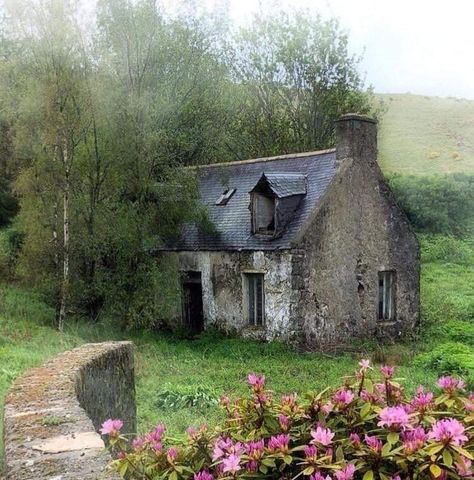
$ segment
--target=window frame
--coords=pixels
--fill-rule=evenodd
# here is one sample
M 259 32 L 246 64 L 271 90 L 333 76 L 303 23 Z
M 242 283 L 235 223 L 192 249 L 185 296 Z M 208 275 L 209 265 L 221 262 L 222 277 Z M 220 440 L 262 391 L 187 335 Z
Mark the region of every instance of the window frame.
M 265 275 L 261 272 L 243 272 L 244 282 L 244 306 L 246 314 L 247 325 L 251 327 L 261 328 L 265 326 Z
M 392 322 L 396 321 L 396 288 L 397 280 L 396 271 L 392 269 L 378 271 L 378 290 L 377 313 L 378 322 Z
M 252 218 L 251 217 L 252 224 L 252 233 L 258 235 L 264 235 L 271 236 L 275 234 L 277 217 L 276 215 L 277 211 L 277 198 L 270 195 L 266 195 L 262 193 L 257 192 L 253 192 L 251 199 L 251 210 Z M 266 229 L 258 227 L 258 201 L 259 197 L 263 197 L 271 201 L 273 205 L 273 229 Z

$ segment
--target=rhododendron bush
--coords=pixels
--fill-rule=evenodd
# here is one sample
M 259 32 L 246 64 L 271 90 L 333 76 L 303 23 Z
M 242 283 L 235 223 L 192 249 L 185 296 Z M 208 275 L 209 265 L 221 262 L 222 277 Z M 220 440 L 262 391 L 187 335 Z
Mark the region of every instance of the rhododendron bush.
M 434 394 L 420 386 L 414 396 L 407 396 L 400 381 L 394 377 L 394 367 L 383 366 L 377 374 L 364 359 L 354 377 L 345 378 L 343 385 L 334 391 L 307 394 L 299 399 L 295 393 L 276 398 L 266 387 L 264 376 L 250 374 L 248 378 L 251 394 L 234 400 L 224 396 L 220 401 L 227 414 L 224 422 L 212 432 L 205 426 L 188 429 L 186 439 L 174 441 L 166 436 L 165 425 L 159 425 L 152 431 L 131 441 L 119 433 L 123 423 L 118 420 L 106 420 L 101 432 L 109 436 L 109 443 L 115 457 L 110 466 L 123 476 L 142 479 L 197 480 L 256 478 L 323 480 L 379 479 L 383 480 L 473 478 L 472 464 L 474 449 L 474 394 L 465 392 L 463 380 L 452 377 L 440 377 Z

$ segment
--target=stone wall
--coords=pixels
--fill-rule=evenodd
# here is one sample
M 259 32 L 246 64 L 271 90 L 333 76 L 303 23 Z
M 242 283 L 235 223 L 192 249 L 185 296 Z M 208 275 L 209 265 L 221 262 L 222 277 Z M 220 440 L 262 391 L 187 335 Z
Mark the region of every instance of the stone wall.
M 291 285 L 291 271 L 292 263 L 290 251 L 244 251 L 238 252 L 186 251 L 177 253 L 164 253 L 177 257 L 180 271 L 200 271 L 202 276 L 203 306 L 206 327 L 212 325 L 232 333 L 238 333 L 244 336 L 269 340 L 279 339 L 286 340 L 291 336 L 292 327 L 290 322 L 293 299 Z M 265 273 L 265 328 L 248 326 L 244 273 Z
M 311 347 L 340 348 L 350 345 L 355 338 L 364 339 L 378 336 L 383 340 L 392 339 L 412 332 L 419 319 L 419 275 L 420 271 L 419 246 L 406 217 L 397 206 L 376 161 L 376 128 L 373 121 L 348 117 L 344 122 L 338 122 L 337 149 L 339 169 L 316 214 L 304 231 L 298 246 L 303 253 L 304 260 L 301 265 L 300 293 L 296 316 L 300 321 L 307 345 Z M 379 321 L 378 316 L 379 281 L 378 272 L 387 270 L 396 272 L 396 317 L 391 321 Z
M 6 478 L 13 480 L 34 480 L 111 479 L 116 477 L 105 469 L 111 457 L 104 451 L 104 443 L 97 431 L 103 421 L 110 417 L 124 419 L 124 432 L 135 432 L 136 428 L 133 347 L 132 342 L 109 342 L 94 344 L 87 344 L 58 356 L 39 367 L 30 370 L 16 380 L 8 392 L 5 402 L 4 429 L 5 461 Z

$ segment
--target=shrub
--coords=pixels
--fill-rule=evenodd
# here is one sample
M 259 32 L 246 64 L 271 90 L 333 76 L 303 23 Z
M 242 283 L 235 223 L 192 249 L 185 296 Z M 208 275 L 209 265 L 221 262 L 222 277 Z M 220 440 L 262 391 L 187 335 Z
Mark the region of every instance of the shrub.
M 249 396 L 232 400 L 225 396 L 220 401 L 228 417 L 213 433 L 205 427 L 187 429 L 187 437 L 171 446 L 163 425 L 159 425 L 151 432 L 128 443 L 125 436 L 120 434 L 122 421 L 109 419 L 103 425 L 101 433 L 109 436 L 109 445 L 116 457 L 110 466 L 123 477 L 141 479 L 198 480 L 251 478 L 329 480 L 367 480 L 448 479 L 472 478 L 471 462 L 474 451 L 474 439 L 472 425 L 474 421 L 474 395 L 464 396 L 464 382 L 453 377 L 442 377 L 437 384 L 441 392 L 436 396 L 420 387 L 412 398 L 406 397 L 400 381 L 394 378 L 394 368 L 385 366 L 381 368 L 382 380 L 375 380 L 368 361 L 363 360 L 354 377 L 346 377 L 342 386 L 333 392 L 310 393 L 301 400 L 294 393 L 277 400 L 265 386 L 265 377 L 252 374 L 247 377 L 252 391 Z
M 422 246 L 421 253 L 423 262 L 435 262 L 454 263 L 462 265 L 472 264 L 474 257 L 474 249 L 472 243 L 468 241 L 455 238 L 451 236 L 421 236 L 421 242 Z
M 428 352 L 418 355 L 414 361 L 416 365 L 434 370 L 439 374 L 446 374 L 451 372 L 455 372 L 467 376 L 470 372 L 474 372 L 474 356 L 471 347 L 462 343 L 456 342 L 447 342 L 438 345 Z
M 396 175 L 389 178 L 389 182 L 399 205 L 405 212 L 415 229 L 422 232 L 450 234 L 458 236 L 463 235 L 472 231 L 474 220 L 474 175 L 454 174 L 452 175 L 432 176 Z

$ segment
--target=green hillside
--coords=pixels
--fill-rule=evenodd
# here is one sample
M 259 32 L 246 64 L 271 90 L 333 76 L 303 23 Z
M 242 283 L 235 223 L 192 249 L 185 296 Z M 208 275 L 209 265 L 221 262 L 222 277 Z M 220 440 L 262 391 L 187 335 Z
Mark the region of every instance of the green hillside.
M 395 172 L 409 174 L 453 173 L 461 172 L 474 174 L 474 100 L 432 97 L 408 94 L 382 94 L 378 96 L 383 100 L 387 108 L 380 125 L 379 148 L 379 162 L 386 173 Z

